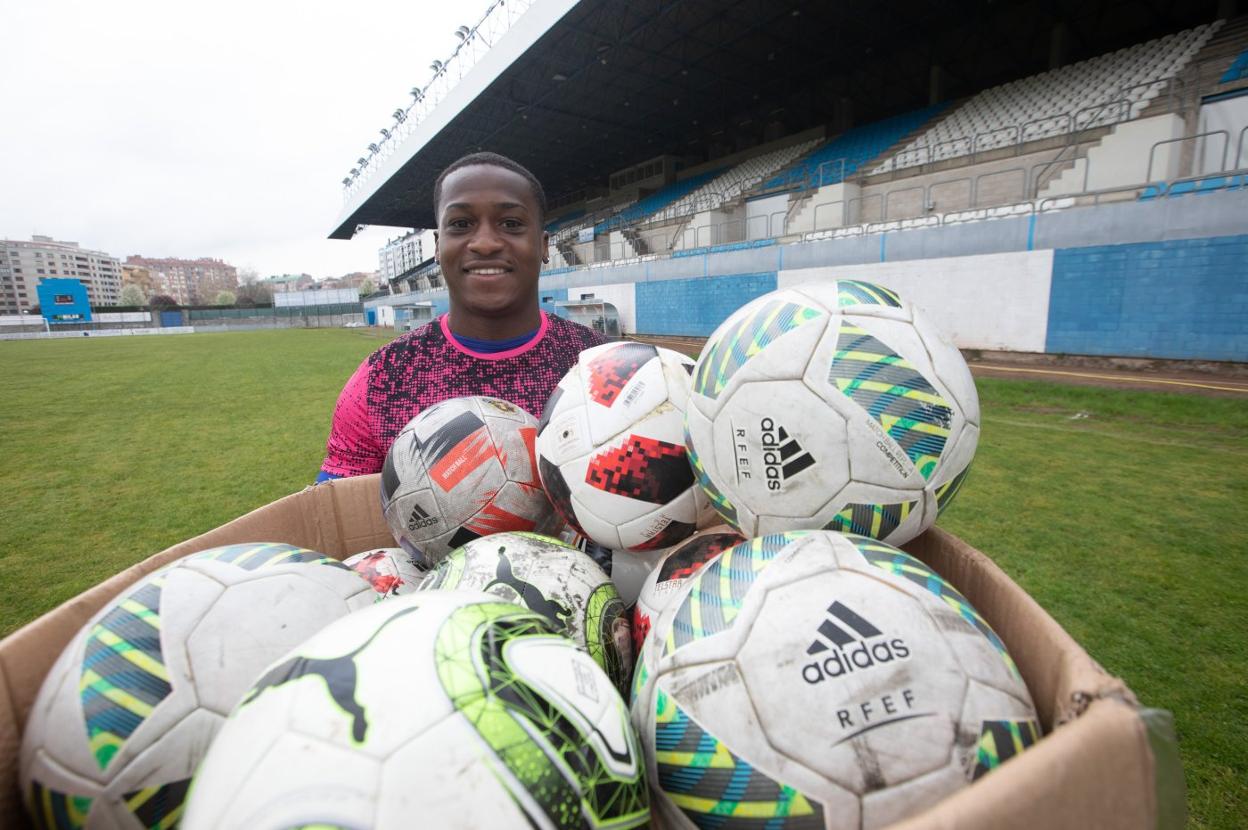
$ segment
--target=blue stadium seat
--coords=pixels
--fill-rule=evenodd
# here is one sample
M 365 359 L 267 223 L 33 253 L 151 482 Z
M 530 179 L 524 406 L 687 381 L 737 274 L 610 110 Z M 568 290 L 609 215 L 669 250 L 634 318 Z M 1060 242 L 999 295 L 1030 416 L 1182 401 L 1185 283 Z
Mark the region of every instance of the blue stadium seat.
M 838 183 L 887 150 L 908 134 L 918 129 L 948 105 L 939 104 L 932 107 L 914 111 L 850 130 L 831 140 L 763 185 L 763 189 L 807 189 Z M 846 159 L 842 171 L 841 159 Z
M 1232 63 L 1225 73 L 1219 78 L 1219 83 L 1227 83 L 1246 78 L 1248 78 L 1248 49 L 1239 55 Z
M 661 210 L 720 174 L 725 168 L 711 170 L 673 183 L 638 201 L 606 220 L 595 225 L 595 233 L 600 234 L 627 225 L 636 223 Z

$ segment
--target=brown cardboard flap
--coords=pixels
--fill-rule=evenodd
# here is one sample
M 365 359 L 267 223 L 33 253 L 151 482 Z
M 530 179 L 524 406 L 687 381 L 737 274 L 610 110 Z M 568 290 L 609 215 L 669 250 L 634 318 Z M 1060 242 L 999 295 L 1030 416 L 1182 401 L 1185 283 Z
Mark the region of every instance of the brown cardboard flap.
M 1109 699 L 1093 702 L 1080 717 L 1056 730 L 1033 747 L 923 813 L 890 826 L 890 830 L 956 830 L 1002 828 L 1026 828 L 1030 830 L 1070 830 L 1074 828 L 1096 828 L 1100 830 L 1138 830 L 1157 827 L 1152 762 L 1146 731 L 1133 706 Z
M 950 533 L 935 527 L 902 547 L 930 566 L 957 587 L 1001 637 L 1024 678 L 1046 731 L 1077 716 L 1093 699 L 1117 698 L 1134 705 L 1135 699 L 1123 681 L 1108 674 L 1087 653 L 1039 604 L 1016 584 L 988 557 Z

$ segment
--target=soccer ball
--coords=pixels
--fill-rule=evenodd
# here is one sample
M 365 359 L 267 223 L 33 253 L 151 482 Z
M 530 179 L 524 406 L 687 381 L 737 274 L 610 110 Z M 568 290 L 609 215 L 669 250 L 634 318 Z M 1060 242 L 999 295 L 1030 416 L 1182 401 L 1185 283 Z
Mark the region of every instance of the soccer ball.
M 673 545 L 693 533 L 700 514 L 709 510 L 688 462 L 683 433 L 683 420 L 694 361 L 676 352 L 636 342 L 614 342 L 587 349 L 556 387 L 541 416 L 537 446 L 540 477 L 554 506 L 570 525 L 597 543 L 612 550 L 655 550 Z
M 523 606 L 547 618 L 555 629 L 564 633 L 589 654 L 622 690 L 626 689 L 632 673 L 633 659 L 626 608 L 610 578 L 589 556 L 554 539 L 534 534 L 514 532 L 497 534 L 472 541 L 448 555 L 421 583 L 420 590 L 438 589 L 484 591 Z
M 478 537 L 506 531 L 553 532 L 561 525 L 541 486 L 535 463 L 536 420 L 521 408 L 505 400 L 480 396 L 449 399 L 422 411 L 399 433 L 387 454 L 381 477 L 382 510 L 395 539 L 418 562 L 430 567 L 450 551 Z
M 650 820 L 643 759 L 622 698 L 598 666 L 540 615 L 486 593 L 422 591 L 364 609 L 333 624 L 270 667 L 230 716 L 196 774 L 182 829 L 241 827 L 263 830 L 310 826 L 391 828 L 430 827 L 638 827 Z
M 1000 638 L 957 590 L 918 560 L 876 539 L 826 531 L 798 531 L 760 537 L 726 551 L 687 581 L 676 601 L 661 614 L 644 648 L 634 682 L 633 717 L 647 754 L 656 807 L 670 826 L 746 827 L 772 816 L 806 827 L 879 828 L 910 816 L 963 787 L 1039 739 L 1037 716 L 1027 689 Z
M 686 420 L 686 440 L 698 480 L 721 515 L 748 537 L 794 529 L 826 529 L 858 533 L 901 545 L 932 525 L 962 485 L 973 458 L 979 434 L 979 404 L 971 373 L 957 349 L 943 339 L 925 315 L 885 288 L 858 281 L 842 280 L 779 290 L 758 298 L 731 315 L 711 336 L 698 360 Z
M 743 537 L 724 524 L 697 533 L 667 552 L 659 565 L 652 570 L 642 585 L 634 606 L 632 627 L 635 652 L 639 652 L 652 623 L 687 579 L 703 566 L 724 551 L 744 541 Z
M 290 545 L 256 543 L 221 547 L 186 557 L 138 582 L 98 612 L 73 638 L 47 676 L 31 711 L 20 754 L 20 786 L 37 827 L 140 828 L 168 825 L 181 810 L 191 776 L 224 719 L 268 663 L 332 621 L 370 603 L 372 592 L 365 582 L 335 559 Z
M 381 548 L 355 554 L 343 560 L 343 564 L 356 572 L 372 586 L 376 594 L 377 601 L 414 592 L 428 573 L 427 569 L 421 568 L 403 548 Z

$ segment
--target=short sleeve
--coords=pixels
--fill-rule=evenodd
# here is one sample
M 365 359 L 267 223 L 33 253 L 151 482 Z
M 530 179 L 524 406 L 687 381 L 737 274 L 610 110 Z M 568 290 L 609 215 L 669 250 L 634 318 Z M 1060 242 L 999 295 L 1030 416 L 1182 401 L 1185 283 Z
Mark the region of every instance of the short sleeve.
M 334 410 L 327 446 L 326 458 L 321 468 L 323 472 L 342 477 L 370 474 L 381 471 L 384 461 L 384 456 L 370 422 L 367 397 L 370 368 L 369 360 L 365 360 L 350 377 L 340 394 Z

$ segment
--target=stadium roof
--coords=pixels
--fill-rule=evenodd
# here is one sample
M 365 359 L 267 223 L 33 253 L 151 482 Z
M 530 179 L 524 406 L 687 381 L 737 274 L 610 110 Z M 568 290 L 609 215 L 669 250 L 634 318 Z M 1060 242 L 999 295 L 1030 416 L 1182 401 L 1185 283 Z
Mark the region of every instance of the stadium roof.
M 465 153 L 483 149 L 510 155 L 533 170 L 551 198 L 605 185 L 608 174 L 661 155 L 676 155 L 690 166 L 818 125 L 845 128 L 926 106 L 935 82 L 947 101 L 1048 69 L 1054 49 L 1069 63 L 1212 20 L 1219 4 L 1176 0 L 915 0 L 816 2 L 764 0 L 539 0 L 486 54 L 419 126 L 405 138 L 350 198 L 329 236 L 347 240 L 360 225 L 433 228 L 432 187 L 439 170 Z

